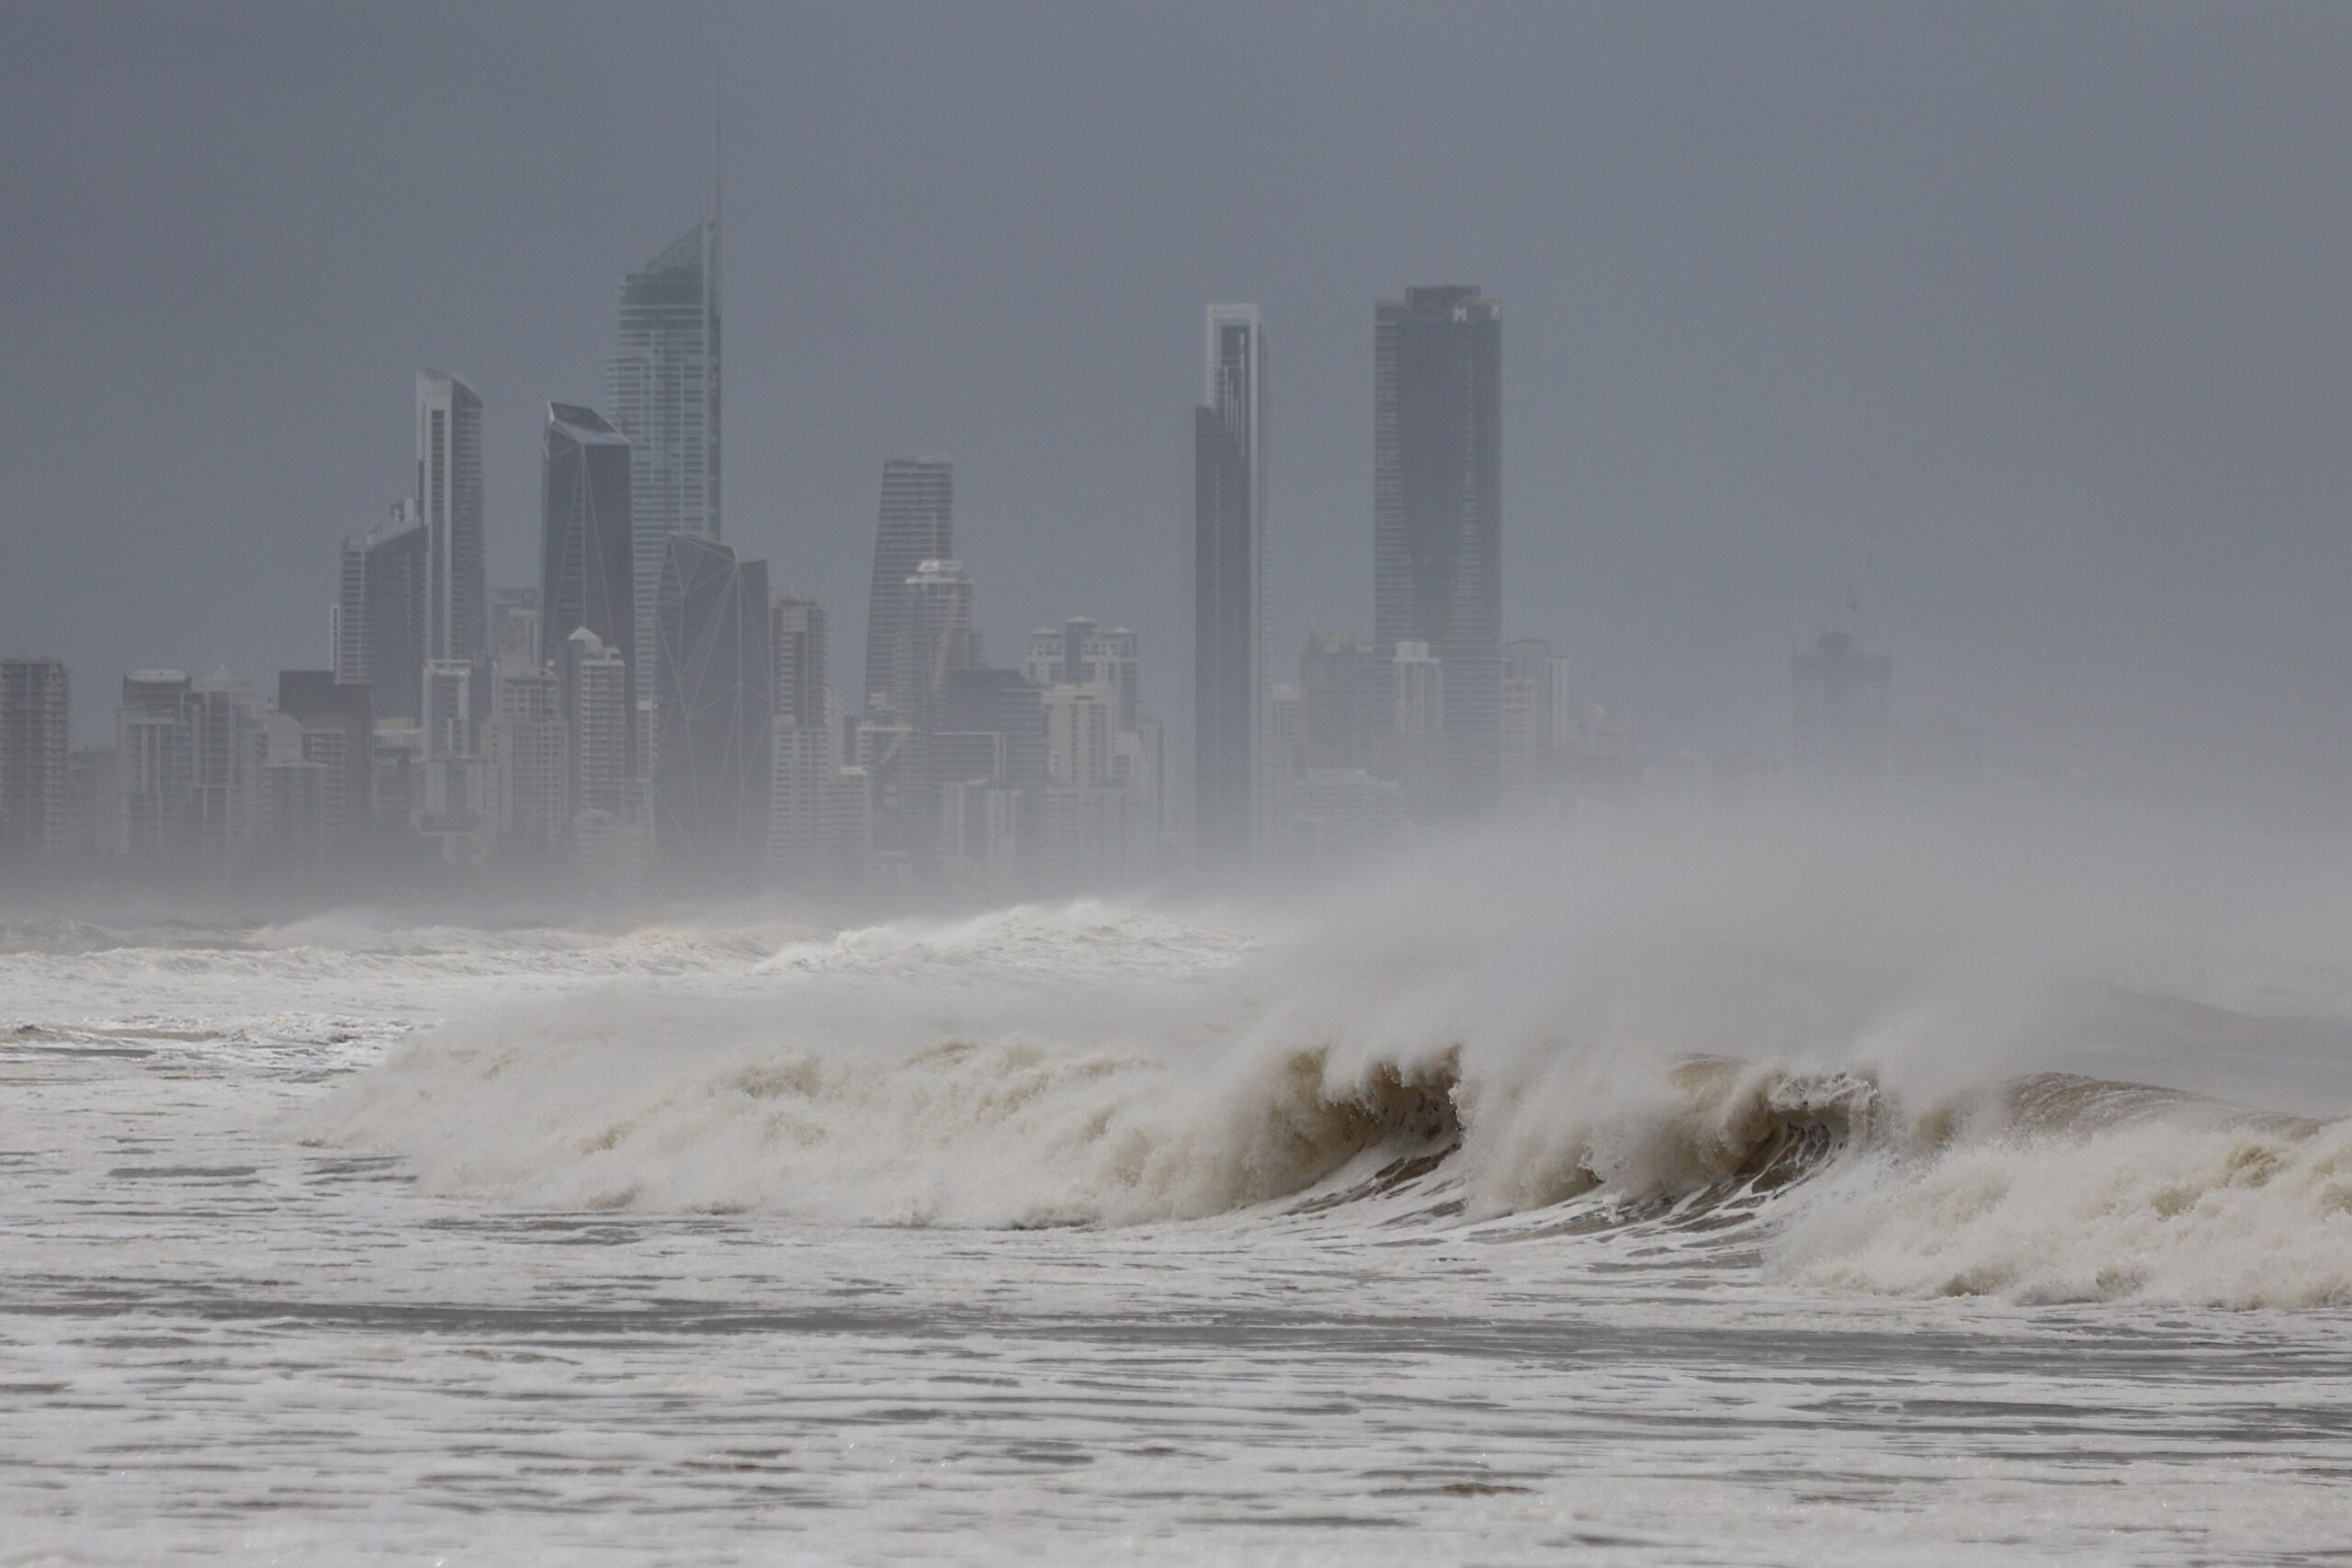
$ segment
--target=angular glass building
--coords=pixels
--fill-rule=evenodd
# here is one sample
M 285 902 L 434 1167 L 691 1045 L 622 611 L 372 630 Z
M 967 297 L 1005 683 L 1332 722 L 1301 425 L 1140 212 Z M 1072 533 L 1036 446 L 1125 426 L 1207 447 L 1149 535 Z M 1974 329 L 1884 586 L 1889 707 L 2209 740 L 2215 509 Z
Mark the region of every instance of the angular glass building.
M 632 447 L 631 487 L 636 628 L 630 646 L 649 652 L 656 648 L 655 608 L 668 537 L 678 532 L 716 539 L 721 535 L 720 490 L 721 379 L 718 223 L 698 223 L 622 283 L 616 344 L 607 365 L 606 412 Z
M 1204 400 L 1193 414 L 1194 624 L 1194 806 L 1199 856 L 1204 864 L 1232 866 L 1245 862 L 1250 852 L 1259 725 L 1268 417 L 1264 328 L 1256 307 L 1225 304 L 1208 308 Z
M 766 562 L 739 559 L 728 546 L 684 532 L 670 538 L 656 609 L 661 643 L 656 662 L 658 734 L 652 779 L 653 843 L 658 873 L 671 886 L 744 891 L 755 885 L 764 857 L 774 703 Z
M 631 443 L 596 411 L 575 405 L 550 403 L 543 437 L 540 606 L 540 647 L 557 649 L 583 626 L 619 655 L 626 666 L 624 711 L 634 711 L 637 691 L 637 634 Z
M 1399 644 L 1419 643 L 1439 664 L 1443 684 L 1443 773 L 1413 806 L 1425 816 L 1459 817 L 1494 806 L 1499 785 L 1501 674 L 1500 491 L 1500 305 L 1473 286 L 1408 288 L 1403 299 L 1379 301 L 1375 310 L 1374 639 L 1378 660 L 1392 665 Z
M 896 688 L 899 655 L 906 615 L 906 584 L 925 561 L 953 559 L 953 466 L 950 457 L 935 457 L 888 458 L 884 468 L 868 611 L 863 699 L 868 712 L 895 714 L 900 702 Z

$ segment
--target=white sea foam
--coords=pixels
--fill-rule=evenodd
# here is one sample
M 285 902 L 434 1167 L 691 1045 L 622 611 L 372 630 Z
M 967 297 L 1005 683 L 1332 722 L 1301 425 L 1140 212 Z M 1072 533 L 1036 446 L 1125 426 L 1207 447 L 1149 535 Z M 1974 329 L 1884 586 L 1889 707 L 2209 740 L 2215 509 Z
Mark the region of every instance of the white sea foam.
M 1755 1221 L 1770 1269 L 1806 1285 L 1890 1293 L 1992 1292 L 2025 1299 L 2114 1295 L 2286 1305 L 2352 1300 L 2352 1236 L 2341 1124 L 2234 1119 L 2201 1100 L 2098 1088 L 2098 1076 L 2131 1074 L 2312 1105 L 2344 1091 L 2352 1031 L 2321 1019 L 2273 1020 L 2132 990 L 2164 969 L 2160 915 L 2143 899 L 2085 926 L 2080 888 L 2039 912 L 2018 862 L 1990 874 L 1964 852 L 1861 857 L 1823 841 L 1631 833 L 1404 877 L 1247 931 L 1125 904 L 1037 906 L 781 942 L 729 994 L 613 985 L 465 1016 L 305 1113 L 303 1136 L 407 1156 L 432 1191 L 555 1208 L 781 1212 L 826 1220 L 957 1225 L 1112 1224 L 1188 1218 L 1298 1199 L 1340 1171 L 1458 1140 L 1440 1179 L 1468 1224 L 1583 1197 L 1626 1213 L 1752 1179 L 1800 1132 L 1818 1169 Z M 2055 1097 L 2002 1086 L 2064 1067 L 2091 1069 L 2091 1089 Z

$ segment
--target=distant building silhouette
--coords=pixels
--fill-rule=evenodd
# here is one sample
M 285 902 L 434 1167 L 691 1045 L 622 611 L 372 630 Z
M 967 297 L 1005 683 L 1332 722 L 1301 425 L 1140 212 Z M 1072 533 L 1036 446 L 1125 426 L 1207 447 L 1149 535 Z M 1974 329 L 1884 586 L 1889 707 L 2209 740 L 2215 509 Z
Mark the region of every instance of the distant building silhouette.
M 1265 333 L 1256 306 L 1219 305 L 1208 309 L 1204 400 L 1194 411 L 1193 441 L 1194 708 L 1194 809 L 1198 854 L 1207 864 L 1235 866 L 1246 861 L 1250 851 L 1253 796 L 1257 789 L 1262 688 L 1263 558 L 1265 544 L 1269 417 Z
M 1317 629 L 1311 632 L 1300 660 L 1304 766 L 1312 769 L 1370 769 L 1374 760 L 1377 738 L 1385 728 L 1383 705 L 1385 685 L 1380 660 L 1372 643 L 1356 634 Z
M 766 562 L 739 559 L 729 547 L 684 532 L 670 540 L 659 596 L 658 725 L 653 779 L 653 842 L 657 864 L 665 879 L 697 886 L 747 888 L 755 885 L 764 859 L 774 704 Z
M 1443 682 L 1443 768 L 1418 790 L 1408 784 L 1408 799 L 1425 814 L 1445 817 L 1476 813 L 1494 805 L 1499 786 L 1501 383 L 1500 305 L 1472 286 L 1408 288 L 1404 299 L 1377 304 L 1374 339 L 1374 639 L 1380 658 L 1394 664 L 1400 643 L 1423 643 Z
M 1793 706 L 1792 772 L 1800 780 L 1821 785 L 1875 781 L 1886 773 L 1892 723 L 1890 698 L 1892 658 L 1860 652 L 1845 631 L 1821 633 L 1811 651 L 1792 656 Z
M 813 600 L 779 589 L 772 593 L 770 604 L 770 643 L 775 664 L 774 688 L 776 717 L 806 728 L 825 724 L 827 701 L 826 619 L 823 608 Z
M 894 713 L 900 699 L 895 690 L 906 604 L 905 585 L 925 561 L 953 559 L 953 464 L 946 457 L 888 458 L 884 467 L 870 592 L 862 705 L 873 713 Z
M 278 679 L 277 707 L 281 715 L 300 727 L 297 748 L 300 760 L 322 770 L 318 833 L 321 855 L 328 861 L 348 857 L 365 840 L 370 825 L 373 725 L 372 692 L 368 686 L 338 682 L 332 671 L 283 671 Z
M 425 530 L 424 660 L 487 665 L 488 637 L 482 400 L 466 382 L 444 372 L 427 370 L 418 375 L 416 388 L 416 499 Z
M 171 862 L 187 857 L 193 844 L 192 736 L 187 709 L 192 682 L 185 671 L 150 669 L 125 675 L 118 717 L 118 780 L 120 795 L 119 852 L 136 862 Z
M 599 631 L 606 641 L 651 658 L 657 647 L 656 604 L 669 536 L 679 532 L 717 540 L 721 536 L 721 378 L 718 230 L 716 220 L 696 224 L 622 283 L 616 344 L 607 365 L 606 412 L 632 448 L 630 470 L 634 633 L 624 641 Z
M 62 661 L 53 658 L 11 657 L 0 660 L 0 861 L 50 859 L 63 853 L 69 840 L 68 793 L 70 696 L 68 671 Z
M 426 529 L 413 502 L 396 506 L 388 521 L 343 544 L 334 636 L 334 671 L 338 682 L 369 687 L 377 718 L 423 722 L 423 671 L 425 660 Z
M 541 647 L 557 649 L 584 626 L 622 660 L 625 712 L 635 711 L 639 675 L 631 446 L 611 422 L 584 406 L 550 403 L 542 440 Z M 637 766 L 633 743 L 628 761 L 633 774 Z M 567 698 L 562 716 L 571 718 Z

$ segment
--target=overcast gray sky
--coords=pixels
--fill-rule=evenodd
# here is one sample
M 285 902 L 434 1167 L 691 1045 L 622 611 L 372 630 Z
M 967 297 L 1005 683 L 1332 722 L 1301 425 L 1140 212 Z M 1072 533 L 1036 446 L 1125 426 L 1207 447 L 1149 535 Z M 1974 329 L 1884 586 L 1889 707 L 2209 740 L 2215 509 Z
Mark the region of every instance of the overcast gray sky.
M 859 642 L 880 459 L 941 450 L 957 458 L 958 540 L 1000 661 L 1032 624 L 1090 612 L 1142 632 L 1152 705 L 1182 718 L 1189 601 L 1183 411 L 1199 392 L 1203 305 L 1253 300 L 1267 311 L 1275 385 L 1272 626 L 1282 668 L 1309 625 L 1369 623 L 1372 301 L 1411 282 L 1476 281 L 1505 301 L 1506 556 L 1511 631 L 1556 638 L 1606 698 L 1670 743 L 1783 745 L 1788 650 L 1844 612 L 1859 576 L 1861 636 L 1895 655 L 1897 707 L 2095 757 L 2233 756 L 2310 771 L 2352 757 L 2347 347 L 2352 347 L 2352 7 L 2120 6 L 876 5 L 51 6 L 14 0 L 0 28 L 0 646 L 63 654 L 75 669 L 79 730 L 104 732 L 126 665 L 228 666 L 266 686 L 277 667 L 322 664 L 336 545 L 407 490 L 413 372 L 430 364 L 467 375 L 488 400 L 492 583 L 532 580 L 539 414 L 549 398 L 599 401 L 617 281 L 708 206 L 713 69 L 726 90 L 727 532 L 830 606 L 837 666 Z

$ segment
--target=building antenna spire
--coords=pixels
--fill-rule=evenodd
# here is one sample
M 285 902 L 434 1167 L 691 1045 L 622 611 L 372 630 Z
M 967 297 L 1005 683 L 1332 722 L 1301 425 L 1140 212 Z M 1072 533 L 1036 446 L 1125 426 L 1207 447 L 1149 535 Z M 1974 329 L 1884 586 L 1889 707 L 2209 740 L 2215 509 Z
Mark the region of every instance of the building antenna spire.
M 713 69 L 713 198 L 712 220 L 715 226 L 718 221 L 723 211 L 723 118 L 722 67 L 715 58 Z

